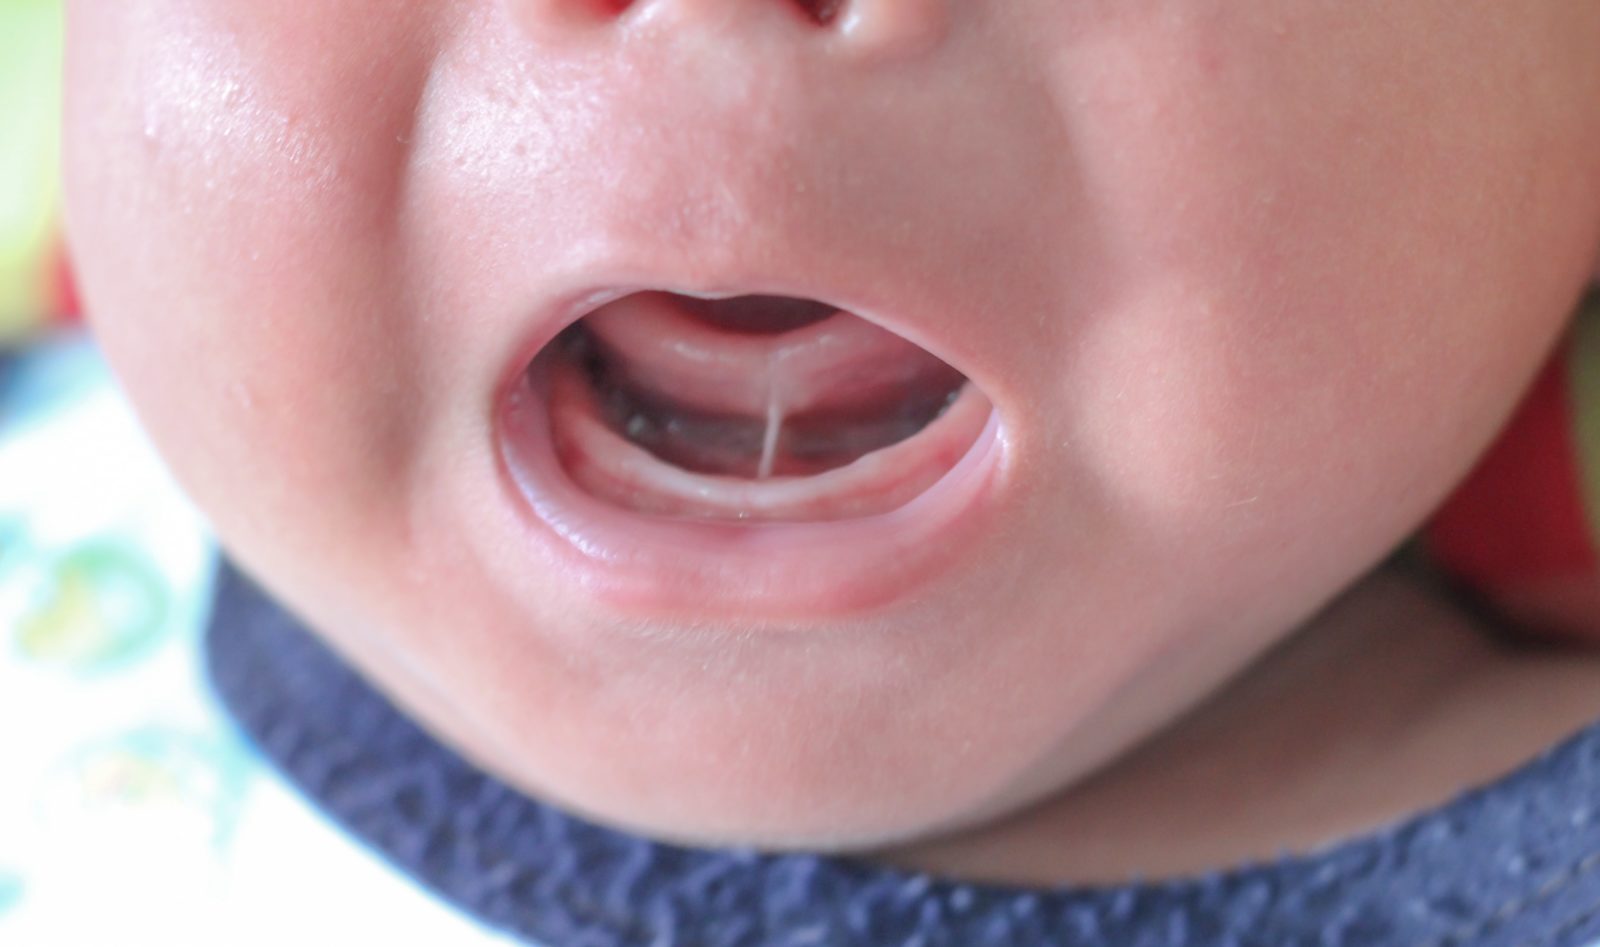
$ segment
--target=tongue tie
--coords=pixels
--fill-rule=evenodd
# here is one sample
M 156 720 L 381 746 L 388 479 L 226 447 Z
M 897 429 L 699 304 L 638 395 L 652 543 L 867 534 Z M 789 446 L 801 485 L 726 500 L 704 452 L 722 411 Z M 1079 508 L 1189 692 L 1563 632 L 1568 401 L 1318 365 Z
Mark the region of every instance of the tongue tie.
M 769 356 L 768 369 L 768 397 L 765 429 L 757 476 L 761 480 L 769 479 L 772 475 L 784 419 L 780 377 L 782 363 L 781 350 L 776 350 Z

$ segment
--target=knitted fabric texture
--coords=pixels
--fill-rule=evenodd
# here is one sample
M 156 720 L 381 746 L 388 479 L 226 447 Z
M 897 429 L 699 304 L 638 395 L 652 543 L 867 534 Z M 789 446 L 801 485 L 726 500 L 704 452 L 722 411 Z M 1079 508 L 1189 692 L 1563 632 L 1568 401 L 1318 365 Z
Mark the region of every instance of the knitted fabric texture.
M 1316 853 L 1169 882 L 1105 887 L 1028 888 L 954 883 L 836 858 L 676 847 L 598 827 L 522 795 L 466 763 L 420 730 L 231 566 L 224 565 L 208 634 L 208 661 L 215 689 L 253 739 L 314 804 L 411 877 L 487 923 L 548 947 L 801 947 L 806 944 L 851 947 L 1026 947 L 1032 945 L 1351 947 L 1578 947 L 1600 940 L 1600 724 L 1594 724 L 1506 777 L 1402 823 Z

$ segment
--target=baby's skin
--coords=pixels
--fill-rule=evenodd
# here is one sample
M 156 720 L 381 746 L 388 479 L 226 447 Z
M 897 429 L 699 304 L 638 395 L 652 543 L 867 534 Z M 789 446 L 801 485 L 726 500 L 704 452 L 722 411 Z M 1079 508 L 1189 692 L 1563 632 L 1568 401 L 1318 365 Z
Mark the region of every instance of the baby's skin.
M 599 821 L 673 841 L 853 853 L 965 877 L 1041 882 L 1163 875 L 1311 845 L 1382 822 L 1503 770 L 1600 712 L 1600 664 L 1587 657 L 1510 649 L 1426 580 L 1383 562 L 1464 476 L 1516 406 L 1600 260 L 1600 4 L 1562 0 L 496 0 L 144 0 L 69 4 L 65 147 L 69 238 L 95 331 L 149 431 L 232 555 L 395 701 L 468 757 L 526 791 Z M 661 399 L 678 455 L 598 408 L 600 364 Z M 785 296 L 841 354 L 785 362 L 773 301 Z M 811 427 L 843 465 L 816 473 L 796 443 L 805 399 L 837 408 Z M 892 445 L 873 419 L 914 395 L 944 412 Z M 716 364 L 696 369 L 672 345 L 692 331 Z M 891 395 L 873 388 L 896 371 L 911 380 Z

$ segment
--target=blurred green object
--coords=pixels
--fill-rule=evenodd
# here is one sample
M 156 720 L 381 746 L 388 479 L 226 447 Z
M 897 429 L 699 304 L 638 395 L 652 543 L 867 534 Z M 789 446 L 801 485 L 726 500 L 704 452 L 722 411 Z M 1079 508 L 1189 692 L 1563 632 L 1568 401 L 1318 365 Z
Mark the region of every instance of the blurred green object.
M 160 578 L 135 546 L 109 538 L 99 538 L 70 550 L 50 563 L 49 594 L 22 618 L 16 633 L 18 650 L 32 661 L 63 666 L 82 672 L 112 668 L 137 657 L 161 641 L 170 602 L 168 592 Z
M 59 149 L 63 28 L 60 0 L 0 0 L 0 344 L 16 340 L 42 322 L 51 309 L 59 235 Z

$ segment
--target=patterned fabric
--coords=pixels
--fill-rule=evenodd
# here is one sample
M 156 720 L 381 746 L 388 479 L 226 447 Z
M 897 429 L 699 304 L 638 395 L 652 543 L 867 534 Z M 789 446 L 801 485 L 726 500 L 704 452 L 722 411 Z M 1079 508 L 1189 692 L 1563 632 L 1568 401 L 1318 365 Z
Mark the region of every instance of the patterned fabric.
M 196 947 L 301 944 L 442 944 L 478 947 L 508 942 L 441 903 L 329 824 L 318 807 L 292 792 L 237 728 L 206 687 L 200 642 L 214 590 L 215 548 L 201 519 L 172 482 L 89 344 L 68 338 L 41 344 L 24 356 L 0 354 L 0 431 L 0 815 L 0 945 L 7 947 Z

